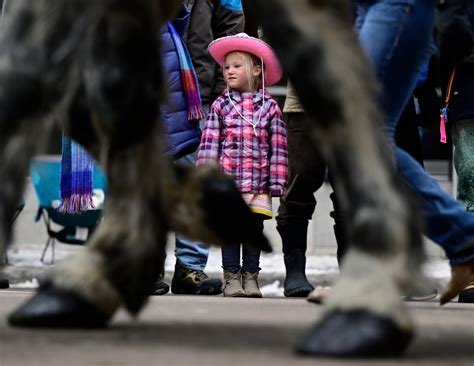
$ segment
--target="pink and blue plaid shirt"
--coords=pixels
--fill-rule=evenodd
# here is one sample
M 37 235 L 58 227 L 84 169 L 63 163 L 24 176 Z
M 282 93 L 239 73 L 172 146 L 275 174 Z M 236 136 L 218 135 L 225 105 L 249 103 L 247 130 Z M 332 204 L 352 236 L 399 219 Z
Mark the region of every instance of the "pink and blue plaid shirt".
M 200 165 L 218 162 L 224 172 L 234 177 L 239 191 L 243 193 L 268 194 L 275 197 L 282 196 L 287 185 L 288 162 L 286 130 L 281 111 L 277 103 L 268 92 L 261 89 L 258 93 L 232 91 L 221 94 L 211 106 L 203 132 L 196 165 Z M 260 120 L 254 129 L 251 123 L 242 119 L 238 112 L 248 120 L 256 123 L 259 118 L 262 107 Z M 233 105 L 228 99 L 232 97 Z M 264 103 L 261 95 L 265 95 Z

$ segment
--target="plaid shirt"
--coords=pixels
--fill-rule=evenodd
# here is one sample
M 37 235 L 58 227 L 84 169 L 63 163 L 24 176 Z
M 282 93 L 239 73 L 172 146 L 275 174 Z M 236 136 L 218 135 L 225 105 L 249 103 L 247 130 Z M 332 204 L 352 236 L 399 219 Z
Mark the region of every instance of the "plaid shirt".
M 243 193 L 268 194 L 275 197 L 283 195 L 287 183 L 288 165 L 286 130 L 281 111 L 276 102 L 265 89 L 264 104 L 262 96 L 263 90 L 256 93 L 247 92 L 243 93 L 231 90 L 228 97 L 227 91 L 220 95 L 211 106 L 203 132 L 196 165 L 218 162 L 224 172 L 234 177 L 239 191 Z M 251 123 L 242 119 L 238 111 L 248 120 L 256 123 L 259 118 L 262 107 L 260 122 L 254 128 Z M 229 95 L 232 100 L 233 104 L 229 101 Z

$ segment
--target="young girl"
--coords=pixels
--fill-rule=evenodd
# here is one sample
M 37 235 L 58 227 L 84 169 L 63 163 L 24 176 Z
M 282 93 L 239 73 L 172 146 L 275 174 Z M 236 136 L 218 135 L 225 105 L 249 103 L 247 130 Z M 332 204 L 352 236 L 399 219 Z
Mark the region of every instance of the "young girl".
M 272 217 L 271 197 L 283 196 L 287 180 L 287 157 L 286 132 L 281 112 L 276 102 L 265 89 L 266 85 L 274 84 L 281 78 L 282 72 L 278 60 L 270 46 L 260 40 L 243 33 L 236 35 L 217 39 L 210 44 L 208 49 L 211 55 L 222 68 L 227 88 L 212 105 L 204 128 L 196 165 L 218 162 L 224 172 L 234 177 L 239 190 L 263 229 L 263 221 Z M 260 251 L 244 246 L 242 252 L 242 267 L 240 257 L 241 247 L 239 242 L 222 247 L 222 254 L 225 284 L 223 296 L 240 297 L 262 297 L 257 281 L 259 270 Z

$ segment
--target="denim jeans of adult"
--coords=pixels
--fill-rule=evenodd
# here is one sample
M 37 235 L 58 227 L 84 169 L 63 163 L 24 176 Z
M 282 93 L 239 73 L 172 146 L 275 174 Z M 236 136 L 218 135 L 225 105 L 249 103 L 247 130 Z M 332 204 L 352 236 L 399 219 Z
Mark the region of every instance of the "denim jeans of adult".
M 209 246 L 184 237 L 177 234 L 175 242 L 175 256 L 183 266 L 190 269 L 203 271 L 207 263 L 209 252 Z M 195 165 L 197 158 L 197 151 L 196 151 L 177 160 L 175 163 L 191 167 Z M 207 115 L 210 105 L 202 105 L 206 116 Z M 202 129 L 206 119 L 200 120 L 200 127 Z
M 244 272 L 256 273 L 260 271 L 259 263 L 260 259 L 260 250 L 249 247 L 239 244 L 229 244 L 222 247 L 221 251 L 222 253 L 222 263 L 224 270 L 236 273 L 240 269 Z M 265 216 L 260 214 L 254 214 L 262 232 L 264 227 L 263 221 L 264 223 Z M 242 249 L 242 267 L 241 264 L 241 247 Z
M 435 0 L 375 0 L 358 6 L 356 24 L 361 45 L 375 69 L 376 75 L 381 87 L 380 103 L 386 119 L 385 128 L 389 141 L 393 144 L 397 124 L 401 114 L 413 91 L 422 65 L 428 58 L 432 51 L 432 36 Z M 449 195 L 445 193 L 439 185 L 410 155 L 394 146 L 396 164 L 401 177 L 418 197 L 423 211 L 427 236 L 443 247 L 452 264 L 460 264 L 474 259 L 474 215 L 465 212 L 464 208 Z

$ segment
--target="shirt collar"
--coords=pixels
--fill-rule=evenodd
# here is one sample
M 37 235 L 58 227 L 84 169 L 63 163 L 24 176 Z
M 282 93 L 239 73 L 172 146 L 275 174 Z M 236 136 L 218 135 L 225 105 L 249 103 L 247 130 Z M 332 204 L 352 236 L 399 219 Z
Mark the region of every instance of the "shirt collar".
M 252 93 L 252 98 L 254 104 L 258 103 L 258 102 L 262 101 L 264 95 L 265 99 L 269 99 L 270 95 L 267 89 L 263 90 L 264 89 L 259 89 L 259 91 L 257 92 Z M 239 103 L 249 95 L 251 94 L 251 92 L 246 92 L 242 93 L 235 90 L 230 89 L 229 92 L 230 97 L 236 102 Z M 227 93 L 227 88 L 225 91 L 226 95 Z

